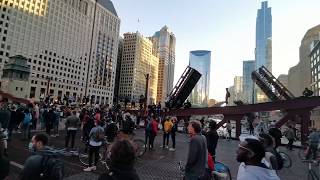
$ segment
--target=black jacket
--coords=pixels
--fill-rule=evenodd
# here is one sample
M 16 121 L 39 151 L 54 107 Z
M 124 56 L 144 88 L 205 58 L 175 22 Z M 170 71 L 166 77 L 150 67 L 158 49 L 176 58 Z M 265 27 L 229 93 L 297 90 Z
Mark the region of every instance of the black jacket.
M 206 137 L 207 141 L 207 145 L 208 151 L 211 155 L 215 155 L 216 149 L 216 148 L 218 141 L 219 137 L 216 131 L 214 130 L 209 130 L 211 131 L 207 132 Z
M 100 176 L 98 180 L 140 180 L 140 179 L 137 173 L 134 169 L 128 170 L 112 169 L 110 171 L 101 175 Z

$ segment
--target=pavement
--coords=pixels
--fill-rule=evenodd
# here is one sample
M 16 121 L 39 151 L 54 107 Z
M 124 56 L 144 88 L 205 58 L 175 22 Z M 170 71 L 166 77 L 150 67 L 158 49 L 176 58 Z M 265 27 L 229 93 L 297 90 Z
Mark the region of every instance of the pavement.
M 181 161 L 185 162 L 187 157 L 188 147 L 188 137 L 184 134 L 178 133 L 176 139 L 177 143 L 175 152 L 173 152 L 160 148 L 162 141 L 162 134 L 160 133 L 155 140 L 155 150 L 146 152 L 146 153 L 142 158 L 137 160 L 135 167 L 139 175 L 141 180 L 174 180 L 179 179 L 180 175 L 178 167 L 178 162 Z M 21 170 L 19 165 L 23 165 L 25 161 L 30 154 L 26 148 L 28 143 L 28 142 L 20 140 L 20 134 L 14 134 L 14 138 L 9 145 L 9 159 L 11 162 L 10 180 L 18 179 L 18 175 Z M 229 166 L 233 179 L 236 179 L 237 172 L 239 164 L 236 160 L 236 152 L 239 141 L 233 140 L 228 141 L 224 139 L 219 139 L 217 150 L 217 160 Z M 292 160 L 292 167 L 288 169 L 285 168 L 278 172 L 281 179 L 286 180 L 307 179 L 307 174 L 308 166 L 300 161 L 297 154 L 299 149 L 292 151 L 287 151 L 285 147 L 280 147 L 280 150 L 288 154 Z M 71 157 L 64 157 L 65 166 L 66 180 L 96 180 L 102 172 L 101 170 L 94 172 L 83 172 L 82 169 L 85 168 L 79 161 L 77 157 L 73 156 Z M 59 137 L 50 137 L 50 146 L 62 148 L 64 147 L 64 142 L 65 132 L 61 131 Z M 142 130 L 136 130 L 136 138 L 144 139 L 144 131 Z M 80 134 L 78 131 L 76 139 L 76 146 L 81 146 L 80 140 Z

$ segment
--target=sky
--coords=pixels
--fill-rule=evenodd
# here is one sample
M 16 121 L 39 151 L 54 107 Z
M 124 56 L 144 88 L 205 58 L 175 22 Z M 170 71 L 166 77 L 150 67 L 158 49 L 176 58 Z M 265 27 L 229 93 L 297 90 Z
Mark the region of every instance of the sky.
M 234 77 L 242 75 L 242 61 L 247 60 L 254 60 L 256 18 L 257 14 L 257 10 L 261 5 L 262 0 L 112 0 L 119 16 L 121 20 L 120 31 L 121 36 L 126 32 L 134 32 L 139 31 L 146 37 L 151 36 L 166 24 L 175 35 L 176 39 L 176 58 L 174 83 L 177 81 L 189 63 L 189 52 L 193 50 L 211 50 L 211 58 L 210 97 L 222 102 L 225 95 L 225 88 L 232 86 Z M 290 67 L 295 66 L 299 61 L 299 47 L 302 39 L 307 30 L 319 24 L 320 24 L 320 0 L 268 0 L 269 4 L 272 8 L 273 34 L 272 54 L 273 58 L 272 73 L 277 77 L 281 74 L 287 74 Z

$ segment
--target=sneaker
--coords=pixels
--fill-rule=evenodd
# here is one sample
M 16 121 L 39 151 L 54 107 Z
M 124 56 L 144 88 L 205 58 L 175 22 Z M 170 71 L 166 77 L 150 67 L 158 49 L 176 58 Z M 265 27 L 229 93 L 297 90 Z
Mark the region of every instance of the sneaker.
M 82 170 L 86 172 L 91 172 L 93 169 L 93 167 L 89 167 Z
M 167 144 L 166 149 L 169 149 L 169 146 Z
M 175 151 L 175 148 L 170 148 L 169 151 Z
M 91 169 L 94 171 L 97 169 L 96 166 L 92 166 Z
M 164 148 L 163 144 L 162 146 L 161 144 L 160 148 Z

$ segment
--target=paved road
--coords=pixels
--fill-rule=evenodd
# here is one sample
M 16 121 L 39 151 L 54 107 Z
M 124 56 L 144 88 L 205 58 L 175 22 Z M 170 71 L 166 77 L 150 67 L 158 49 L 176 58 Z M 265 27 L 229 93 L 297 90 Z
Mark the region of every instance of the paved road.
M 177 149 L 174 153 L 167 150 L 163 150 L 160 146 L 162 141 L 162 136 L 160 135 L 156 138 L 155 145 L 156 149 L 153 151 L 148 151 L 142 159 L 137 161 L 136 165 L 136 169 L 139 175 L 142 180 L 170 180 L 179 179 L 178 163 L 180 160 L 185 161 L 186 159 L 188 148 L 188 138 L 183 134 L 177 134 Z M 237 170 L 239 165 L 236 161 L 236 152 L 238 141 L 227 141 L 223 139 L 220 139 L 217 149 L 217 160 L 226 164 L 230 167 L 233 178 L 236 179 Z M 65 157 L 64 159 L 66 167 L 66 180 L 93 180 L 97 179 L 101 171 L 90 173 L 85 173 L 81 170 L 84 168 L 78 161 L 77 157 Z M 280 177 L 284 180 L 307 179 L 307 166 L 298 159 L 297 150 L 288 153 L 285 148 L 281 148 L 282 150 L 290 155 L 293 161 L 293 166 L 289 169 L 284 169 L 279 172 Z M 10 152 L 9 157 L 11 161 L 23 165 L 25 160 L 30 154 L 25 148 L 28 142 L 19 141 L 18 134 L 16 134 L 14 140 L 9 144 Z M 64 133 L 63 131 L 59 137 L 50 139 L 50 145 L 57 147 L 64 147 Z M 13 165 L 10 174 L 12 180 L 17 179 L 17 174 L 19 173 L 20 169 Z M 143 131 L 138 129 L 136 133 L 138 138 L 143 138 Z M 76 144 L 81 146 L 79 139 Z M 79 134 L 77 134 L 77 139 L 81 138 Z

